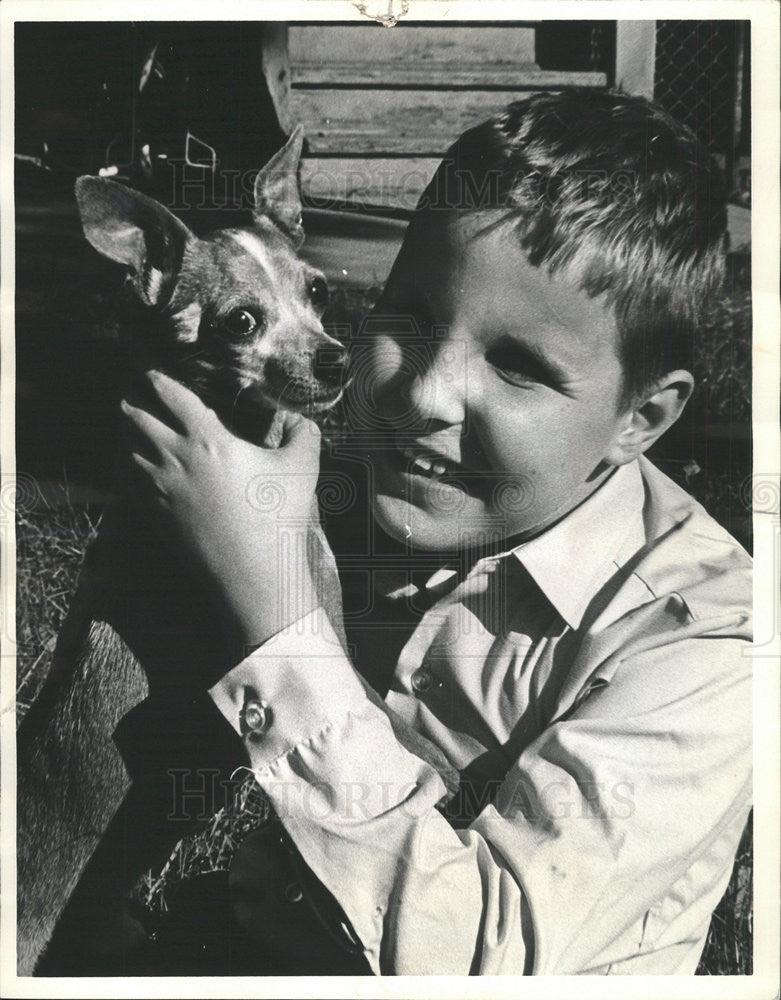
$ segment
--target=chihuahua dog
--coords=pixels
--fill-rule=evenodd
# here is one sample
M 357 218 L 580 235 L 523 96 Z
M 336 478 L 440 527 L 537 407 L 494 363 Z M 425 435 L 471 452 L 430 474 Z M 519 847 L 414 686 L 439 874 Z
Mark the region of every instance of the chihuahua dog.
M 167 823 L 161 794 L 148 796 L 144 749 L 123 744 L 119 734 L 130 728 L 141 703 L 162 705 L 159 728 L 135 739 L 167 740 L 191 694 L 199 679 L 227 661 L 226 640 L 206 593 L 134 505 L 123 482 L 116 503 L 103 514 L 97 538 L 89 550 L 46 682 L 19 730 L 17 802 L 18 860 L 17 960 L 19 975 L 32 975 L 66 908 L 82 947 L 122 954 L 146 934 L 124 909 L 123 896 L 146 867 L 163 860 L 183 832 Z M 334 405 L 343 391 L 345 347 L 326 333 L 320 319 L 327 297 L 326 280 L 296 254 L 304 238 L 297 175 L 304 133 L 299 125 L 287 143 L 258 174 L 254 189 L 253 228 L 221 229 L 200 239 L 158 202 L 112 181 L 86 176 L 76 182 L 76 196 L 85 236 L 98 252 L 125 268 L 129 304 L 123 330 L 129 345 L 196 392 L 237 433 L 268 448 L 280 443 L 283 410 L 317 414 Z M 342 627 L 339 578 L 314 510 L 306 555 L 323 604 L 338 629 Z M 390 720 L 401 743 L 436 766 L 451 793 L 457 779 L 442 755 L 397 718 Z M 165 776 L 157 776 L 157 792 L 165 786 Z M 387 711 L 371 688 L 368 696 Z M 165 766 L 176 765 L 174 749 Z

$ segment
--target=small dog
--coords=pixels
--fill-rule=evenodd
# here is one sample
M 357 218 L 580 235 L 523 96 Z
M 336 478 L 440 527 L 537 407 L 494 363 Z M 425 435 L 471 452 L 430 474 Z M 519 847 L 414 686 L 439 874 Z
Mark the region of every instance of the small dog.
M 123 953 L 146 935 L 140 924 L 129 917 L 121 900 L 141 872 L 171 851 L 171 826 L 135 793 L 128 766 L 113 739 L 120 722 L 146 699 L 171 706 L 188 693 L 170 689 L 226 661 L 225 639 L 208 598 L 121 490 L 116 505 L 106 512 L 85 563 L 45 686 L 20 727 L 18 742 L 18 878 L 17 959 L 19 975 L 32 975 L 66 906 L 78 915 L 65 923 L 79 928 L 79 947 Z M 296 254 L 304 238 L 297 175 L 304 133 L 299 125 L 287 143 L 257 175 L 252 229 L 223 229 L 200 239 L 158 202 L 106 179 L 81 177 L 75 187 L 85 237 L 101 254 L 124 267 L 131 299 L 124 334 L 162 369 L 197 392 L 237 433 L 267 447 L 280 443 L 282 410 L 319 413 L 336 404 L 343 389 L 346 355 L 343 345 L 326 333 L 320 319 L 328 297 L 325 279 Z M 337 629 L 342 626 L 339 578 L 314 510 L 306 555 L 323 603 Z M 451 792 L 456 777 L 442 755 L 393 716 L 390 720 L 401 743 L 437 767 Z M 387 711 L 371 688 L 367 694 Z

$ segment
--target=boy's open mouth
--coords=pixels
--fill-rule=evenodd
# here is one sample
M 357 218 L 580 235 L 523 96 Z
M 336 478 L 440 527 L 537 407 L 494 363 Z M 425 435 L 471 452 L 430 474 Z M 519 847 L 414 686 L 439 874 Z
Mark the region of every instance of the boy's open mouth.
M 436 492 L 436 506 L 441 501 L 451 507 L 456 493 L 464 499 L 467 495 L 477 497 L 482 496 L 485 477 L 427 444 L 397 442 L 393 451 L 385 453 L 396 473 L 406 477 L 410 487 L 415 488 L 416 483 L 422 491 L 420 495 L 431 499 L 430 492 L 432 487 Z
M 459 464 L 435 452 L 419 450 L 413 447 L 404 447 L 399 449 L 400 456 L 407 462 L 407 471 L 411 474 L 421 475 L 428 479 L 438 480 L 452 476 L 457 474 L 461 468 Z
M 469 497 L 485 503 L 490 500 L 491 477 L 484 472 L 453 457 L 460 448 L 458 442 L 443 441 L 441 447 L 433 440 L 418 440 L 407 434 L 399 434 L 376 452 L 379 470 L 386 470 L 381 477 L 385 484 L 381 489 L 423 507 L 456 513 Z

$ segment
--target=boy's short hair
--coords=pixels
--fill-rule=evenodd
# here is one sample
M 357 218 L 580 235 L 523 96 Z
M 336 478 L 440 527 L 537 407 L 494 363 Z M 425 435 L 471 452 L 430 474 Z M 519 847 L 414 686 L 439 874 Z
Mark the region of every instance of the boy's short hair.
M 417 207 L 465 210 L 500 208 L 513 217 L 521 244 L 531 262 L 554 270 L 569 263 L 582 265 L 582 287 L 593 297 L 604 292 L 615 311 L 620 338 L 619 353 L 625 376 L 620 406 L 627 406 L 665 373 L 681 368 L 691 370 L 694 335 L 705 319 L 710 297 L 723 280 L 726 239 L 725 187 L 721 171 L 694 134 L 649 100 L 613 91 L 569 89 L 556 94 L 537 94 L 513 103 L 486 122 L 464 133 L 448 151 Z

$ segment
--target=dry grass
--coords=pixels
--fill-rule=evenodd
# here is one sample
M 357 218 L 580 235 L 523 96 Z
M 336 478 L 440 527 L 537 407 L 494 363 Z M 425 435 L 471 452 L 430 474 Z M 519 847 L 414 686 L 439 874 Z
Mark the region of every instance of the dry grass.
M 221 809 L 197 831 L 178 842 L 165 865 L 157 872 L 151 870 L 146 872 L 133 891 L 133 897 L 147 909 L 153 921 L 162 917 L 168 908 L 168 897 L 179 883 L 210 873 L 229 871 L 233 854 L 246 835 L 266 823 L 270 816 L 268 801 L 251 775 L 241 782 L 235 790 L 232 803 Z
M 17 535 L 17 712 L 20 719 L 35 698 L 48 671 L 58 631 L 64 619 L 86 548 L 96 535 L 97 515 L 71 504 L 67 487 L 63 487 L 61 498 L 56 498 L 53 506 L 26 510 L 18 509 L 16 525 Z

